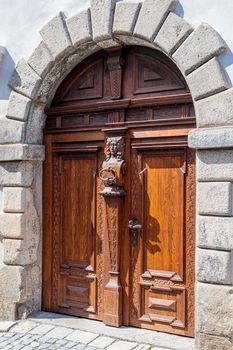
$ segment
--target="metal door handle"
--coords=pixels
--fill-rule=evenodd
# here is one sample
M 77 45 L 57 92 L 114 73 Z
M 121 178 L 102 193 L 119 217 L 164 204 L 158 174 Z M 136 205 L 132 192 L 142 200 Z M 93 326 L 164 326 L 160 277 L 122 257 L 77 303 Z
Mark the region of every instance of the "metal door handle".
M 137 223 L 137 219 L 135 218 L 129 220 L 128 226 L 131 232 L 132 245 L 135 246 L 137 246 L 138 242 L 138 229 L 141 229 L 142 227 L 143 226 Z

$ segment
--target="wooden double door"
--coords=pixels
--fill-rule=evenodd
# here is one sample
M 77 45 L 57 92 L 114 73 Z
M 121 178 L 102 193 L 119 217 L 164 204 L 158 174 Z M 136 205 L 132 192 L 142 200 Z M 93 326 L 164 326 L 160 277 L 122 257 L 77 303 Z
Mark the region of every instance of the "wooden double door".
M 192 109 L 192 103 L 181 103 L 179 99 L 179 105 L 163 105 L 159 107 L 126 108 L 122 105 L 116 109 L 106 110 L 99 112 L 83 112 L 84 120 L 90 121 L 97 117 L 101 120 L 100 125 L 62 129 L 63 117 L 65 122 L 75 116 L 70 112 L 69 118 L 56 110 L 49 114 L 45 136 L 46 158 L 44 169 L 44 232 L 43 255 L 43 309 L 102 321 L 113 326 L 128 325 L 184 335 L 192 336 L 194 328 L 194 279 L 195 223 L 195 152 L 187 147 L 187 134 L 195 121 L 186 113 Z M 143 121 L 141 116 L 143 112 L 147 115 L 154 114 L 161 117 L 159 125 L 155 119 Z M 175 125 L 168 117 L 176 115 L 178 107 L 184 116 Z M 122 120 L 122 115 L 134 115 L 134 120 Z M 113 118 L 119 121 L 113 125 Z M 162 121 L 164 113 L 166 118 Z
M 53 164 L 46 175 L 52 178 L 52 193 L 50 213 L 47 220 L 52 220 L 52 228 L 50 246 L 45 248 L 45 268 L 48 268 L 47 261 L 52 259 L 52 280 L 44 282 L 44 293 L 51 287 L 51 303 L 50 310 L 95 319 L 104 319 L 104 313 L 111 313 L 111 299 L 104 304 L 104 289 L 110 278 L 109 271 L 119 272 L 118 288 L 122 289 L 119 308 L 119 317 L 122 323 L 180 334 L 192 334 L 193 326 L 194 246 L 195 190 L 194 152 L 186 147 L 169 147 L 158 148 L 156 137 L 152 139 L 154 129 L 150 129 L 145 132 L 130 130 L 125 138 L 126 149 L 125 195 L 119 198 L 112 197 L 106 198 L 100 194 L 103 189 L 103 184 L 98 176 L 104 157 L 104 144 L 102 140 L 93 140 L 101 137 L 101 133 L 91 132 L 85 134 L 86 142 L 74 142 L 50 143 Z M 49 188 L 45 188 L 45 197 L 49 192 Z

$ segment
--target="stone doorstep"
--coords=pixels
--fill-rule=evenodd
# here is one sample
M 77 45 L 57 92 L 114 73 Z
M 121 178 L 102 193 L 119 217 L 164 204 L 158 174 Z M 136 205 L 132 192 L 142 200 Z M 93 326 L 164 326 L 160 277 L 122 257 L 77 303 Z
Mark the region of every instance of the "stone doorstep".
M 28 322 L 33 324 L 33 328 L 41 324 L 45 324 L 53 326 L 68 328 L 79 331 L 84 331 L 87 333 L 97 334 L 96 339 L 100 336 L 111 337 L 114 341 L 125 341 L 133 343 L 137 343 L 137 346 L 145 346 L 149 344 L 153 350 L 194 350 L 195 343 L 194 339 L 186 337 L 173 335 L 160 332 L 141 329 L 139 329 L 132 327 L 126 327 L 116 328 L 104 325 L 102 322 L 60 314 L 45 312 L 37 312 L 30 316 L 27 321 L 19 321 L 18 325 L 23 322 Z
M 0 321 L 0 333 L 4 332 L 8 332 L 14 325 L 16 325 L 17 322 L 4 321 Z

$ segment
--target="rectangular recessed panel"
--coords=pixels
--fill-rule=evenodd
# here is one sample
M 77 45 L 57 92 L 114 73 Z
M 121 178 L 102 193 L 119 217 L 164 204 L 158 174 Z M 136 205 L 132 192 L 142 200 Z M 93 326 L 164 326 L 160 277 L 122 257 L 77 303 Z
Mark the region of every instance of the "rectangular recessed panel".
M 166 119 L 181 118 L 182 116 L 182 107 L 180 106 L 175 106 L 169 107 L 171 106 L 165 106 L 167 107 L 162 107 L 154 108 L 153 111 L 153 119 L 155 120 Z
M 90 125 L 102 125 L 108 122 L 108 115 L 106 114 L 100 114 L 102 115 L 97 114 L 95 115 L 90 115 Z
M 94 277 L 89 279 L 83 278 L 76 278 L 65 276 L 60 275 L 60 280 L 61 288 L 59 304 L 60 307 L 65 307 L 69 308 L 70 307 L 80 309 L 84 312 L 90 311 L 95 312 L 95 306 L 96 278 Z
M 161 270 L 161 277 L 170 279 L 175 273 L 182 277 L 183 271 L 183 249 L 184 205 L 184 156 L 183 152 L 168 152 L 160 152 L 152 154 L 146 154 L 143 158 L 143 166 L 146 170 L 146 178 L 144 186 L 142 202 L 144 200 L 144 216 L 143 220 L 144 232 L 144 245 L 145 267 L 144 271 L 151 271 L 152 277 L 156 270 L 158 278 Z M 168 273 L 166 277 L 166 270 Z
M 155 298 L 149 298 L 148 303 L 148 308 L 153 309 L 161 309 L 175 311 L 176 309 L 176 301 L 174 300 L 170 300 Z
M 62 172 L 63 176 L 62 189 L 62 239 L 63 261 L 69 261 L 90 262 L 93 254 L 95 234 L 93 227 L 94 223 L 93 220 L 95 213 L 95 205 L 93 201 L 95 182 L 93 175 L 96 166 L 94 157 L 89 157 L 86 155 L 81 156 L 74 158 L 64 158 L 63 161 Z
M 138 109 L 139 110 L 127 110 L 126 113 L 126 122 L 137 121 L 147 120 L 148 119 L 147 117 L 146 110 L 142 110 Z
M 66 127 L 75 127 L 80 125 L 84 125 L 84 116 L 76 115 L 72 116 L 66 116 L 62 117 L 61 122 L 61 127 L 65 128 Z
M 146 322 L 153 322 L 164 323 L 173 326 L 173 325 L 185 328 L 185 289 L 178 287 L 167 288 L 167 290 L 160 288 L 156 289 L 152 289 L 152 287 L 146 286 L 141 287 L 142 306 L 142 313 L 140 319 Z

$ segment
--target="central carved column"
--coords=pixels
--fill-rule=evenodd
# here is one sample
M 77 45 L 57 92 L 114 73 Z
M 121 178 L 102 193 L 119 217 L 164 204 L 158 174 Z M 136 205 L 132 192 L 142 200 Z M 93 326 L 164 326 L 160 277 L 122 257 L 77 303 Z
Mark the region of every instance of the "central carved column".
M 104 251 L 105 266 L 107 270 L 107 282 L 104 288 L 104 306 L 103 321 L 108 325 L 119 327 L 122 323 L 122 288 L 120 280 L 120 247 L 122 224 L 122 216 L 123 212 L 125 191 L 124 188 L 124 177 L 126 169 L 126 164 L 124 158 L 125 143 L 124 138 L 125 129 L 117 129 L 113 130 L 104 130 L 106 137 L 106 147 L 105 151 L 106 155 L 106 159 L 103 163 L 100 173 L 100 178 L 103 182 L 105 186 L 104 190 L 98 194 L 103 196 L 105 200 L 105 228 Z

